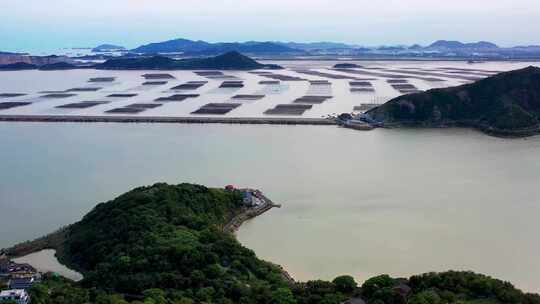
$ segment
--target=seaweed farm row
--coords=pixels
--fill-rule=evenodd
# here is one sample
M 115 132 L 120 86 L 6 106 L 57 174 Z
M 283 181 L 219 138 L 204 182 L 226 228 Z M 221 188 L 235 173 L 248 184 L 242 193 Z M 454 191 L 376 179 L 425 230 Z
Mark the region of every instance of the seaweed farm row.
M 468 65 L 464 63 L 445 62 L 437 63 L 398 63 L 360 62 L 350 68 L 333 68 L 335 62 L 303 62 L 299 61 L 282 70 L 228 71 L 154 71 L 150 72 L 78 70 L 41 72 L 37 71 L 23 72 L 12 71 L 0 73 L 0 115 L 49 116 L 135 117 L 139 116 L 166 117 L 281 118 L 321 118 L 344 112 L 364 112 L 395 97 L 405 94 L 411 94 L 434 88 L 460 85 L 484 78 L 499 72 L 527 65 L 527 63 L 509 63 L 505 65 L 485 64 Z

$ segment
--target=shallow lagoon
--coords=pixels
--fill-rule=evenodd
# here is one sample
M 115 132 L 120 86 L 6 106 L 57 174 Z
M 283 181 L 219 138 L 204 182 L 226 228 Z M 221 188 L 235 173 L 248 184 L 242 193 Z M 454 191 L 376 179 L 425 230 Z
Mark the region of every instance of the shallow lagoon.
M 31 265 L 39 271 L 42 272 L 53 272 L 57 274 L 72 280 L 77 281 L 82 280 L 83 276 L 79 273 L 66 267 L 66 266 L 60 264 L 55 255 L 55 250 L 46 249 L 21 257 L 14 259 L 15 262 L 20 263 L 26 263 Z

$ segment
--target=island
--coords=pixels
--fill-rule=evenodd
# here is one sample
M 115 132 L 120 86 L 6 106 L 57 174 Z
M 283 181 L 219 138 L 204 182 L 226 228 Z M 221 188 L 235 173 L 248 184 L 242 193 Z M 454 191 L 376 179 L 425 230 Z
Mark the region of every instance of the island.
M 250 54 L 255 54 L 259 55 L 266 54 L 266 55 L 277 54 L 281 55 L 286 54 L 292 55 L 295 54 L 303 54 L 304 51 L 292 48 L 284 44 L 271 42 L 259 42 L 253 41 L 242 43 L 237 42 L 213 43 L 199 40 L 195 41 L 187 39 L 178 38 L 176 39 L 139 46 L 131 51 L 135 53 L 145 54 L 172 53 L 179 53 L 193 55 L 215 55 L 233 51 Z
M 37 65 L 24 62 L 15 62 L 17 63 L 12 63 L 8 64 L 0 65 L 0 71 L 9 71 L 28 70 L 33 70 L 38 68 L 38 66 Z
M 349 69 L 360 68 L 363 66 L 353 63 L 338 63 L 333 66 L 333 68 L 338 69 Z
M 120 46 L 111 44 L 102 44 L 92 49 L 92 52 L 97 53 L 110 52 L 127 51 L 125 47 Z
M 65 70 L 69 70 L 76 69 L 80 68 L 80 67 L 74 64 L 69 63 L 65 62 L 58 62 L 56 63 L 46 64 L 38 67 L 40 68 L 37 69 L 44 71 L 48 71 Z
M 0 71 L 31 70 L 42 70 L 46 71 L 57 70 L 88 69 L 113 70 L 243 70 L 268 69 L 274 70 L 283 68 L 275 64 L 262 64 L 251 58 L 235 51 L 231 51 L 223 54 L 211 57 L 197 57 L 186 59 L 175 59 L 168 57 L 159 55 L 153 56 L 126 55 L 118 57 L 109 57 L 105 62 L 97 64 L 82 63 L 71 60 L 63 59 L 63 57 L 55 57 L 54 60 L 34 60 L 35 63 L 18 62 L 4 65 L 0 65 Z
M 113 70 L 198 70 L 202 69 L 209 70 L 243 70 L 266 69 L 279 69 L 282 67 L 275 65 L 268 65 L 262 64 L 236 51 L 232 51 L 214 57 L 182 59 L 178 60 L 162 56 L 157 56 L 138 58 L 129 58 L 111 59 L 94 67 L 98 69 Z
M 234 231 L 241 222 L 278 206 L 256 189 L 239 189 L 231 185 L 221 188 L 209 188 L 201 185 L 187 184 L 173 185 L 158 183 L 153 185 L 134 189 L 108 202 L 99 204 L 79 221 L 46 237 L 3 250 L 9 259 L 43 249 L 55 249 L 59 261 L 84 275 L 84 280 L 76 282 L 51 274 L 45 274 L 27 289 L 31 302 L 40 304 L 85 303 L 137 304 L 198 303 L 337 304 L 345 303 L 434 304 L 442 303 L 489 304 L 516 303 L 539 304 L 540 295 L 525 293 L 515 288 L 509 283 L 476 273 L 453 271 L 415 275 L 409 278 L 393 278 L 385 274 L 366 280 L 360 287 L 350 275 L 337 276 L 333 281 L 316 280 L 297 283 L 282 267 L 259 259 L 254 252 L 240 244 L 234 236 Z
M 382 105 L 367 112 L 365 116 L 368 120 L 380 123 L 387 127 L 408 126 L 437 127 L 458 126 L 475 127 L 491 135 L 504 136 L 527 136 L 540 133 L 539 117 L 540 113 L 540 68 L 531 66 L 523 69 L 502 73 L 480 80 L 476 82 L 455 87 L 434 89 L 423 92 L 400 96 Z

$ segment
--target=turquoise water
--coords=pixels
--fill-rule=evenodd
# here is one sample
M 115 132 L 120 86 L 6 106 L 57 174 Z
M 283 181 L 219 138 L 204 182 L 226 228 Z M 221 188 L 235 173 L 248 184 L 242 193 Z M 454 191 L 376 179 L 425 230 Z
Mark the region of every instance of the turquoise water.
M 97 203 L 110 199 L 134 187 L 162 181 L 171 183 L 190 182 L 219 187 L 229 184 L 259 188 L 283 207 L 269 212 L 245 224 L 238 233 L 239 240 L 263 258 L 283 265 L 297 279 L 331 278 L 342 273 L 352 274 L 360 281 L 375 274 L 386 273 L 397 276 L 452 269 L 470 269 L 508 280 L 529 291 L 539 291 L 540 271 L 538 232 L 539 228 L 540 137 L 513 140 L 493 138 L 468 129 L 422 130 L 379 130 L 363 132 L 333 127 L 134 124 L 0 123 L 0 247 L 35 238 L 79 219 Z

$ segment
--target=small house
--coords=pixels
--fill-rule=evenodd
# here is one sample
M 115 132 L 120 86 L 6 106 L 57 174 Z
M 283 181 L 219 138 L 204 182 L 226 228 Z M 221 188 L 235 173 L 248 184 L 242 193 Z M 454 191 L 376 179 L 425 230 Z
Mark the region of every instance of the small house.
M 5 290 L 0 292 L 0 302 L 12 301 L 17 303 L 18 304 L 26 304 L 30 303 L 30 298 L 28 294 L 25 290 L 18 289 L 14 289 L 12 290 Z
M 10 262 L 7 273 L 12 277 L 31 276 L 38 272 L 35 268 L 30 265 L 26 263 L 19 264 L 19 263 Z
M 251 191 L 243 191 L 242 195 L 243 197 L 243 204 L 247 206 L 252 206 L 253 204 L 253 195 Z

